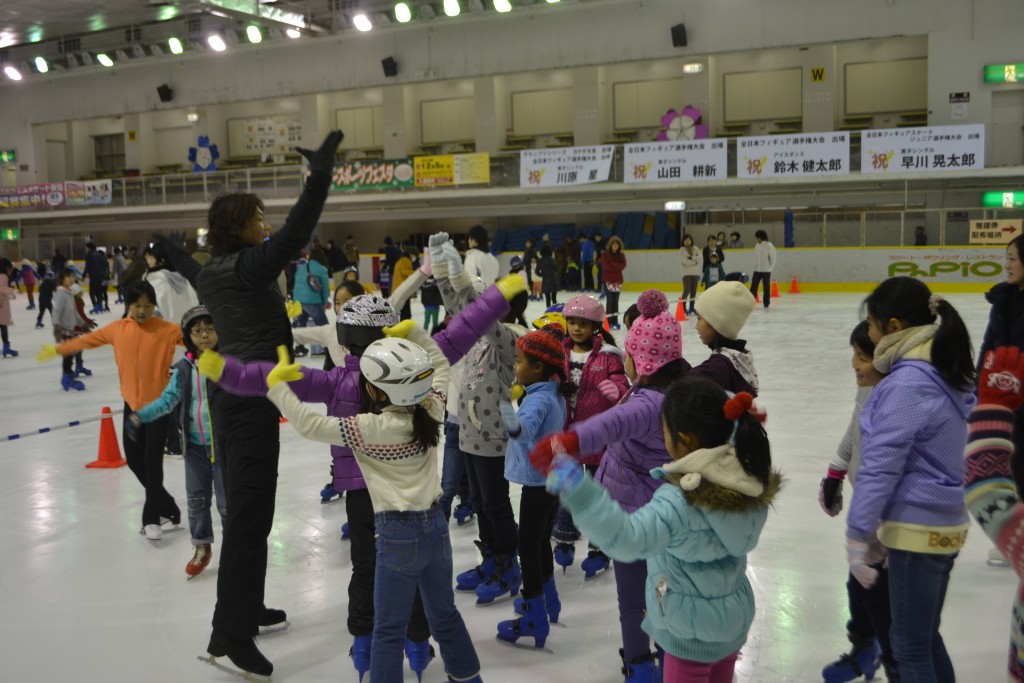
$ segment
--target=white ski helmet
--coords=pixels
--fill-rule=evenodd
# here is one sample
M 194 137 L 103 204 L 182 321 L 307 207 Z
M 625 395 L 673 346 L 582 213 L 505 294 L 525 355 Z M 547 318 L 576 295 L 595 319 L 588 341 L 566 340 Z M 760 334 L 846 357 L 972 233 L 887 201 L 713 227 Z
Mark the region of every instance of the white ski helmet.
M 430 391 L 434 370 L 428 354 L 422 347 L 405 339 L 392 337 L 386 337 L 371 343 L 365 350 L 360 358 L 359 366 L 362 376 L 375 387 L 386 393 L 391 403 L 398 406 L 412 406 L 422 400 Z
M 394 326 L 400 322 L 400 315 L 387 300 L 373 295 L 359 295 L 345 302 L 338 314 L 337 321 L 337 335 L 339 344 L 351 348 L 364 348 L 374 341 L 383 338 L 382 328 Z

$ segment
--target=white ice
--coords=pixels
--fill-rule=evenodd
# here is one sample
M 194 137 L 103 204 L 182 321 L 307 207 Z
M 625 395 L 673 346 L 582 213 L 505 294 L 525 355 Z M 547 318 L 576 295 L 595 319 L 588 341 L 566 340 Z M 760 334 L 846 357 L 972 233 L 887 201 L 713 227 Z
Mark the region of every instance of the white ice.
M 137 534 L 144 492 L 128 469 L 92 470 L 83 465 L 96 458 L 99 424 L 90 424 L 0 444 L 0 680 L 17 682 L 70 680 L 159 683 L 238 680 L 195 660 L 206 649 L 216 591 L 217 558 L 200 578 L 186 583 L 184 568 L 192 553 L 186 524 L 155 546 Z M 787 483 L 772 511 L 757 549 L 750 555 L 748 574 L 757 594 L 757 616 L 738 665 L 738 682 L 820 681 L 820 668 L 847 649 L 843 519 L 829 519 L 817 505 L 818 483 L 848 422 L 855 390 L 847 341 L 858 314 L 859 295 L 784 295 L 767 311 L 755 309 L 744 331 L 757 361 L 775 461 Z M 284 425 L 275 526 L 270 539 L 266 592 L 268 605 L 286 610 L 293 625 L 290 632 L 260 639 L 259 646 L 275 666 L 274 681 L 357 681 L 348 652 L 352 640 L 345 627 L 350 557 L 347 543 L 338 540 L 345 504 L 320 505 L 319 490 L 328 478 L 328 446 L 304 441 Z M 584 584 L 578 562 L 586 553 L 581 541 L 575 566 L 557 577 L 566 628 L 553 628 L 548 643 L 554 654 L 528 652 L 496 643 L 495 623 L 513 616 L 510 604 L 478 609 L 471 594 L 457 594 L 456 601 L 474 637 L 488 683 L 553 682 L 620 683 L 620 638 L 612 574 Z M 9 331 L 20 358 L 0 360 L 0 434 L 17 433 L 98 415 L 101 406 L 122 407 L 110 348 L 85 352 L 86 365 L 94 371 L 85 392 L 61 391 L 59 362 L 39 366 L 33 357 L 41 344 L 50 341 L 50 329 L 36 330 L 23 293 L 13 303 L 15 324 Z M 988 540 L 975 526 L 954 568 L 941 629 L 961 681 L 1004 681 L 1012 601 L 1017 581 L 1011 570 L 986 566 Z M 980 294 L 948 297 L 966 318 L 976 344 L 980 341 L 989 308 Z M 451 524 L 455 572 L 474 566 L 475 525 Z M 186 507 L 181 459 L 165 459 L 165 483 L 184 511 Z M 685 325 L 684 354 L 694 364 L 707 357 L 690 321 Z M 445 681 L 442 663 L 436 659 L 423 674 L 427 683 Z M 622 309 L 637 299 L 634 293 L 623 294 Z M 543 307 L 532 302 L 528 317 L 538 315 Z M 422 321 L 422 308 L 413 302 L 414 319 Z M 115 313 L 98 316 L 101 324 L 114 320 Z

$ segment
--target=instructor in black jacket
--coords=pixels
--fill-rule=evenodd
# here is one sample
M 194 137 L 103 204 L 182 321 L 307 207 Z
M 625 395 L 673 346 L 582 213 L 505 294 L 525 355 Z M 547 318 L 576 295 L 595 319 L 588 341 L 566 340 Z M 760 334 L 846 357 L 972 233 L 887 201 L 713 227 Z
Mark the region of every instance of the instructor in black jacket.
M 291 347 L 293 339 L 283 297 L 277 285 L 278 276 L 309 242 L 327 197 L 337 149 L 344 137 L 341 131 L 331 132 L 317 151 L 297 149 L 308 161 L 310 171 L 305 188 L 280 231 L 270 236 L 260 198 L 248 193 L 232 193 L 215 198 L 208 212 L 208 242 L 212 249 L 212 259 L 196 274 L 197 294 L 212 315 L 220 342 L 220 352 L 243 361 L 276 361 L 278 345 Z M 256 675 L 270 676 L 274 666 L 260 653 L 253 640 L 260 627 L 285 623 L 284 612 L 266 609 L 264 602 L 268 537 L 273 523 L 280 444 L 279 412 L 265 397 L 239 397 L 221 390 L 210 397 L 213 425 L 221 450 L 228 506 L 227 532 L 222 543 L 213 629 L 207 652 L 215 657 L 226 656 L 239 668 Z

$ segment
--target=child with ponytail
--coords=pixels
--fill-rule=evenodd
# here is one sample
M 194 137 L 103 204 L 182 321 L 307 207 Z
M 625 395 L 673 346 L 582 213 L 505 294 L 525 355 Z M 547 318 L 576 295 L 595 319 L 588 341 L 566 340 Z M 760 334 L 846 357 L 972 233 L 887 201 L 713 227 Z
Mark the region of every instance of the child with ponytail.
M 522 597 L 515 600 L 515 609 L 521 618 L 498 623 L 498 640 L 515 644 L 521 636 L 533 637 L 535 648 L 543 648 L 549 631 L 548 621 L 557 623 L 560 611 L 560 603 L 555 585 L 550 541 L 558 502 L 546 493 L 544 477 L 530 466 L 528 455 L 537 439 L 558 432 L 565 424 L 566 398 L 575 392 L 575 385 L 569 381 L 564 369 L 565 356 L 560 328 L 553 325 L 540 330 L 532 331 L 516 340 L 516 361 L 514 367 L 517 382 L 525 390 L 517 414 L 510 401 L 502 400 L 498 405 L 509 437 L 504 469 L 507 481 L 522 485 L 519 516 L 519 553 L 522 578 Z
M 747 554 L 756 546 L 769 509 L 781 486 L 781 476 L 772 467 L 769 442 L 760 421 L 749 412 L 754 398 L 743 392 L 730 399 L 720 387 L 708 380 L 687 377 L 669 387 L 660 408 L 660 426 L 671 460 L 651 473 L 660 484 L 649 503 L 628 513 L 569 455 L 557 455 L 548 475 L 547 486 L 574 513 L 580 528 L 618 562 L 646 560 L 647 578 L 644 590 L 647 611 L 642 626 L 664 652 L 662 679 L 665 683 L 731 683 L 738 651 L 745 642 L 755 613 L 754 592 L 745 574 Z
M 661 427 L 660 409 L 669 386 L 688 372 L 691 366 L 682 358 L 682 327 L 668 312 L 668 300 L 659 290 L 646 290 L 637 301 L 640 315 L 633 323 L 625 339 L 625 371 L 635 383 L 617 405 L 587 420 L 573 424 L 569 430 L 539 441 L 530 456 L 531 465 L 545 473 L 557 447 L 574 456 L 586 456 L 605 452 L 594 479 L 603 485 L 612 499 L 629 514 L 649 503 L 659 485 L 647 472 L 671 461 Z M 647 563 L 635 558 L 615 560 L 615 574 L 623 647 L 621 652 L 626 683 L 647 683 L 656 673 L 656 657 L 650 650 L 650 639 L 641 626 L 645 610 L 644 589 L 647 578 Z
M 887 556 L 892 620 L 890 635 L 902 682 L 954 682 L 954 671 L 938 630 L 951 569 L 966 536 L 969 520 L 963 499 L 964 471 L 962 452 L 967 435 L 967 417 L 974 403 L 973 386 L 975 372 L 969 335 L 955 308 L 912 277 L 895 277 L 880 284 L 864 301 L 869 337 L 876 344 L 873 366 L 886 376 L 874 390 L 863 409 L 860 422 L 862 462 L 847 521 L 847 555 L 852 575 L 867 589 L 879 578 L 873 566 Z
M 623 362 L 624 355 L 615 345 L 614 338 L 601 327 L 605 317 L 604 308 L 596 298 L 585 294 L 572 297 L 564 307 L 562 313 L 566 321 L 567 337 L 564 341 L 566 374 L 578 389 L 570 398 L 567 425 L 583 421 L 614 406 L 629 388 Z M 556 541 L 555 560 L 564 569 L 573 564 L 575 548 L 574 544 L 580 537 L 569 512 L 562 507 L 556 517 L 554 536 Z M 581 566 L 588 580 L 594 578 L 608 568 L 609 560 L 598 548 L 591 546 Z M 580 459 L 591 473 L 595 473 L 603 452 Z

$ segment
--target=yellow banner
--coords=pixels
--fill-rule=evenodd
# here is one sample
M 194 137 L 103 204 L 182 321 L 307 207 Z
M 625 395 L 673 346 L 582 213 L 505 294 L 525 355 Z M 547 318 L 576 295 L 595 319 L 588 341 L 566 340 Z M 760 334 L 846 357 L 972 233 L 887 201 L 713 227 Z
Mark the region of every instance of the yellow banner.
M 438 156 L 416 156 L 414 160 L 415 186 L 422 187 L 451 186 L 455 184 L 455 155 L 440 155 Z
M 455 155 L 455 181 L 457 185 L 472 184 L 490 184 L 490 162 L 488 153 L 472 153 Z

